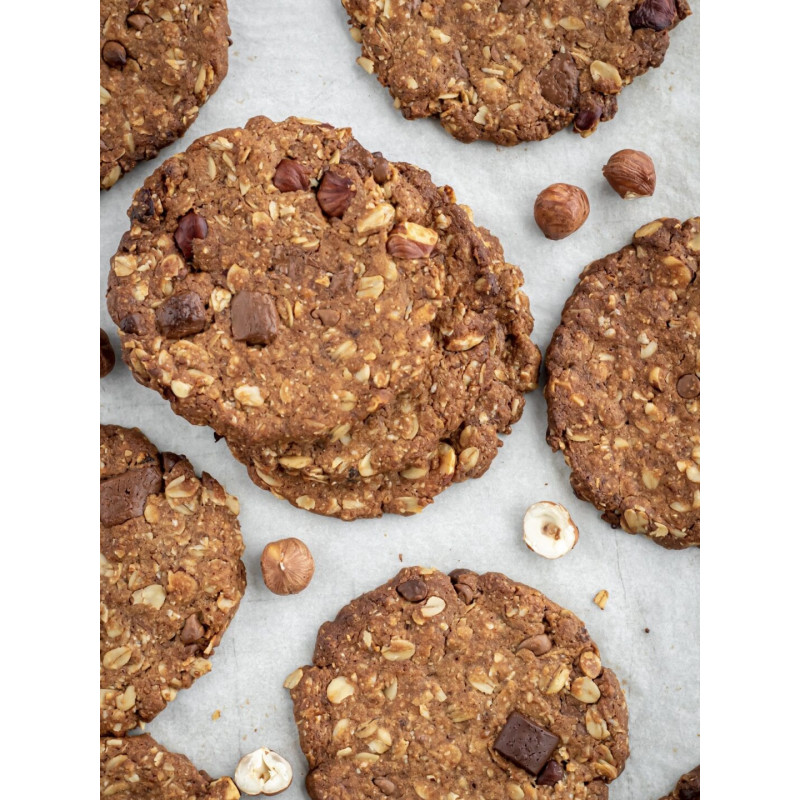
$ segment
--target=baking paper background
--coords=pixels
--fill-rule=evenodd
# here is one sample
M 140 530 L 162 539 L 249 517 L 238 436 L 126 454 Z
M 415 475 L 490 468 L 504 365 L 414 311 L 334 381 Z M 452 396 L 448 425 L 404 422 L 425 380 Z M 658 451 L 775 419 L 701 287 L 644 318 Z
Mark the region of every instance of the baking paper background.
M 240 610 L 212 659 L 213 671 L 180 694 L 146 729 L 167 748 L 184 753 L 213 776 L 232 774 L 240 756 L 264 744 L 290 760 L 296 773 L 285 800 L 304 798 L 305 759 L 299 748 L 285 676 L 311 660 L 317 628 L 352 598 L 388 580 L 405 564 L 501 572 L 537 588 L 584 620 L 606 664 L 615 670 L 626 692 L 630 713 L 631 756 L 621 777 L 610 786 L 612 800 L 659 799 L 699 758 L 699 551 L 667 552 L 645 538 L 610 529 L 593 507 L 573 497 L 563 457 L 545 444 L 546 410 L 541 390 L 529 395 L 524 413 L 485 477 L 450 487 L 419 515 L 345 523 L 304 512 L 259 490 L 208 427 L 194 427 L 172 413 L 167 402 L 135 382 L 119 356 L 119 342 L 104 303 L 109 260 L 128 225 L 126 212 L 134 191 L 165 158 L 186 148 L 195 138 L 263 114 L 278 120 L 294 114 L 349 127 L 366 148 L 428 169 L 436 183 L 452 185 L 459 201 L 472 207 L 476 222 L 489 228 L 503 243 L 507 260 L 522 267 L 536 322 L 532 339 L 544 351 L 583 266 L 625 245 L 639 226 L 663 215 L 685 219 L 699 213 L 699 0 L 692 2 L 694 13 L 675 30 L 664 64 L 622 91 L 618 115 L 586 140 L 565 130 L 546 141 L 508 149 L 481 142 L 465 145 L 451 138 L 435 120 L 405 121 L 386 90 L 354 62 L 361 49 L 351 38 L 339 0 L 229 0 L 232 41 L 228 76 L 183 139 L 128 175 L 101 197 L 101 261 L 99 268 L 101 321 L 117 351 L 117 367 L 101 384 L 101 421 L 140 427 L 160 449 L 186 453 L 198 471 L 209 471 L 240 499 L 248 585 Z M 528 551 L 521 539 L 521 519 L 528 504 L 545 499 L 566 504 L 581 532 L 579 544 L 568 556 L 551 563 Z M 281 598 L 264 589 L 258 559 L 267 541 L 294 535 L 308 543 L 316 562 L 316 577 L 300 596 Z M 591 201 L 591 217 L 577 233 L 562 242 L 547 242 L 533 222 L 532 204 L 540 189 L 558 180 L 583 186 Z M 610 155 L 622 148 L 644 149 L 655 161 L 658 179 L 655 197 L 623 202 L 607 185 L 600 171 Z M 600 588 L 610 592 L 605 612 L 591 602 Z

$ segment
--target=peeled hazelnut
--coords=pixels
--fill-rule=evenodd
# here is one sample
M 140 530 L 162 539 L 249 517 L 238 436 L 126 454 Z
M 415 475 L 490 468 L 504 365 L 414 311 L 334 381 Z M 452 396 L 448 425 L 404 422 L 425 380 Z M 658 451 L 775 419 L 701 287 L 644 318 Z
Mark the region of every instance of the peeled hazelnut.
M 345 176 L 338 175 L 329 171 L 322 176 L 317 192 L 317 199 L 321 209 L 329 217 L 342 218 L 354 196 L 353 181 Z
M 288 538 L 270 543 L 265 547 L 261 557 L 261 567 L 264 581 L 268 589 L 279 595 L 286 595 L 299 593 L 307 587 L 314 575 L 314 560 L 307 546 L 297 538 Z
M 547 501 L 542 501 L 529 507 L 525 514 L 523 522 L 523 538 L 527 547 L 539 555 L 551 559 L 559 558 L 571 550 L 577 542 L 579 537 L 579 532 L 568 512 L 562 505 Z
M 656 183 L 656 174 L 654 165 L 652 160 L 646 153 L 630 149 L 626 149 L 613 154 L 603 169 L 603 175 L 614 190 L 624 199 L 630 199 L 653 195 Z
M 275 795 L 287 789 L 292 782 L 293 776 L 292 768 L 288 761 L 265 747 L 261 748 L 243 757 L 239 762 L 235 771 L 234 780 L 241 792 L 253 796 L 262 794 L 270 796 Z
M 553 240 L 560 240 L 570 235 L 580 228 L 587 218 L 590 210 L 588 198 L 584 191 L 577 186 L 561 183 L 556 183 L 543 190 L 536 199 L 534 206 L 534 217 L 537 224 L 547 238 Z

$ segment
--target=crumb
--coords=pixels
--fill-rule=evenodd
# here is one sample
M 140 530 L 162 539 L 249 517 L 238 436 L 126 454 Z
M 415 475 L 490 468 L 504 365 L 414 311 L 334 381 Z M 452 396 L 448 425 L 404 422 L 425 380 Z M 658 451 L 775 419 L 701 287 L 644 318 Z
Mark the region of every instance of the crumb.
M 644 632 L 647 634 L 651 633 L 649 627 L 645 627 L 647 628 L 644 628 Z
M 403 554 L 401 553 L 399 553 L 398 557 L 400 562 L 403 562 Z
M 221 715 L 221 711 L 218 709 L 212 713 L 212 720 L 216 721 L 217 720 L 219 719 Z
M 609 597 L 608 590 L 602 589 L 597 593 L 593 599 L 593 602 L 602 610 L 604 610 Z

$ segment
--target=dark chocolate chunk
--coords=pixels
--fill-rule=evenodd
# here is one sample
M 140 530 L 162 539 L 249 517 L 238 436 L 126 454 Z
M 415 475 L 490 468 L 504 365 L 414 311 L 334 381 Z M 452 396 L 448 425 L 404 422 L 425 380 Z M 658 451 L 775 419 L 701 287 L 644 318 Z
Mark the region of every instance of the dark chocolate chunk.
M 234 295 L 231 305 L 231 319 L 232 331 L 234 339 L 252 344 L 266 345 L 272 342 L 278 334 L 278 317 L 274 302 L 270 296 L 261 292 L 241 291 Z
M 205 635 L 205 630 L 203 626 L 199 621 L 196 613 L 188 617 L 184 624 L 183 628 L 180 635 L 181 642 L 185 644 L 192 644 L 200 640 Z
M 519 646 L 517 650 L 528 650 L 537 656 L 543 655 L 552 649 L 552 642 L 550 638 L 547 634 L 542 633 L 537 635 L 526 638 Z
M 579 90 L 578 86 L 579 72 L 572 57 L 565 53 L 558 53 L 552 59 L 548 65 L 540 72 L 538 77 L 541 93 L 544 99 L 553 104 L 562 108 L 570 108 L 577 98 Z
M 685 399 L 694 399 L 700 395 L 700 378 L 695 374 L 687 374 L 680 377 L 677 382 L 676 387 L 678 394 Z
M 126 64 L 127 58 L 127 53 L 125 48 L 120 42 L 114 41 L 107 41 L 100 52 L 103 60 L 108 66 L 116 68 L 122 68 Z
M 416 579 L 412 579 L 399 584 L 396 588 L 399 595 L 406 600 L 413 603 L 419 603 L 427 597 L 428 591 L 426 583 L 422 580 Z
M 137 335 L 142 334 L 146 329 L 144 315 L 137 313 L 136 313 L 125 316 L 120 322 L 119 326 L 123 333 Z
M 536 781 L 537 785 L 550 786 L 554 786 L 564 777 L 565 773 L 561 763 L 550 759 L 538 775 Z
M 165 474 L 171 471 L 175 465 L 186 457 L 172 452 L 166 451 L 160 454 L 163 469 Z
M 633 29 L 649 28 L 655 31 L 661 31 L 667 29 L 675 19 L 676 11 L 674 0 L 643 0 L 637 8 L 630 13 L 630 24 Z
M 559 740 L 555 735 L 531 722 L 521 714 L 515 711 L 509 717 L 494 744 L 495 751 L 532 775 L 537 776 L 548 761 L 558 744 Z
M 100 378 L 103 378 L 111 372 L 115 364 L 115 353 L 108 336 L 102 328 L 100 330 Z
M 156 311 L 156 321 L 161 332 L 169 339 L 178 339 L 201 332 L 205 329 L 205 306 L 200 296 L 196 292 L 189 291 L 174 295 L 164 302 Z
M 195 212 L 190 212 L 183 216 L 179 222 L 174 237 L 177 245 L 186 260 L 192 260 L 194 253 L 194 239 L 200 239 L 201 240 L 206 238 L 208 231 L 208 225 L 205 219 Z
M 102 481 L 100 485 L 100 522 L 106 526 L 119 525 L 130 519 L 142 516 L 149 495 L 160 490 L 162 482 L 161 470 L 154 463 L 144 467 L 130 470 Z
M 151 190 L 142 188 L 135 194 L 131 208 L 129 212 L 130 219 L 134 222 L 145 222 L 151 218 L 155 212 L 155 206 Z

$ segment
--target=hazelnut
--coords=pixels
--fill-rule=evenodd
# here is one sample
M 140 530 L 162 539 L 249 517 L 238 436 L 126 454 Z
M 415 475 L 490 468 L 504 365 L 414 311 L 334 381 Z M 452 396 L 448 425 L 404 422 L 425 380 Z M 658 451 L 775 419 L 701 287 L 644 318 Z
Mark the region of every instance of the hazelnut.
M 610 185 L 623 199 L 630 199 L 653 195 L 656 183 L 656 176 L 655 169 L 652 159 L 644 152 L 629 149 L 625 149 L 613 154 L 603 169 L 603 174 Z
M 103 378 L 111 372 L 115 364 L 115 352 L 107 334 L 101 327 L 100 332 L 100 378 Z
M 237 766 L 234 775 L 234 779 L 240 791 L 250 796 L 261 795 L 271 796 L 286 790 L 292 782 L 293 776 L 292 768 L 288 761 L 265 747 L 261 747 L 257 750 L 242 757 Z
M 534 217 L 537 224 L 547 238 L 553 240 L 560 240 L 575 232 L 586 220 L 590 210 L 588 198 L 584 191 L 579 187 L 562 183 L 557 183 L 546 188 L 538 196 L 534 205 Z
M 308 189 L 310 184 L 308 176 L 304 167 L 300 164 L 292 159 L 284 158 L 279 163 L 276 168 L 273 178 L 273 183 L 278 190 L 282 193 L 299 191 Z
M 307 587 L 314 575 L 314 560 L 307 546 L 297 538 L 288 538 L 269 543 L 265 548 L 261 557 L 261 566 L 263 578 L 266 586 L 273 592 L 280 595 L 286 595 L 299 593 Z
M 342 218 L 349 206 L 354 196 L 353 181 L 345 176 L 338 175 L 329 171 L 323 175 L 317 191 L 317 199 L 321 209 L 328 217 Z
M 562 505 L 547 501 L 542 501 L 529 507 L 525 514 L 523 522 L 523 538 L 526 545 L 537 554 L 549 559 L 559 558 L 571 550 L 577 542 L 579 537 L 579 532 L 568 512 Z

